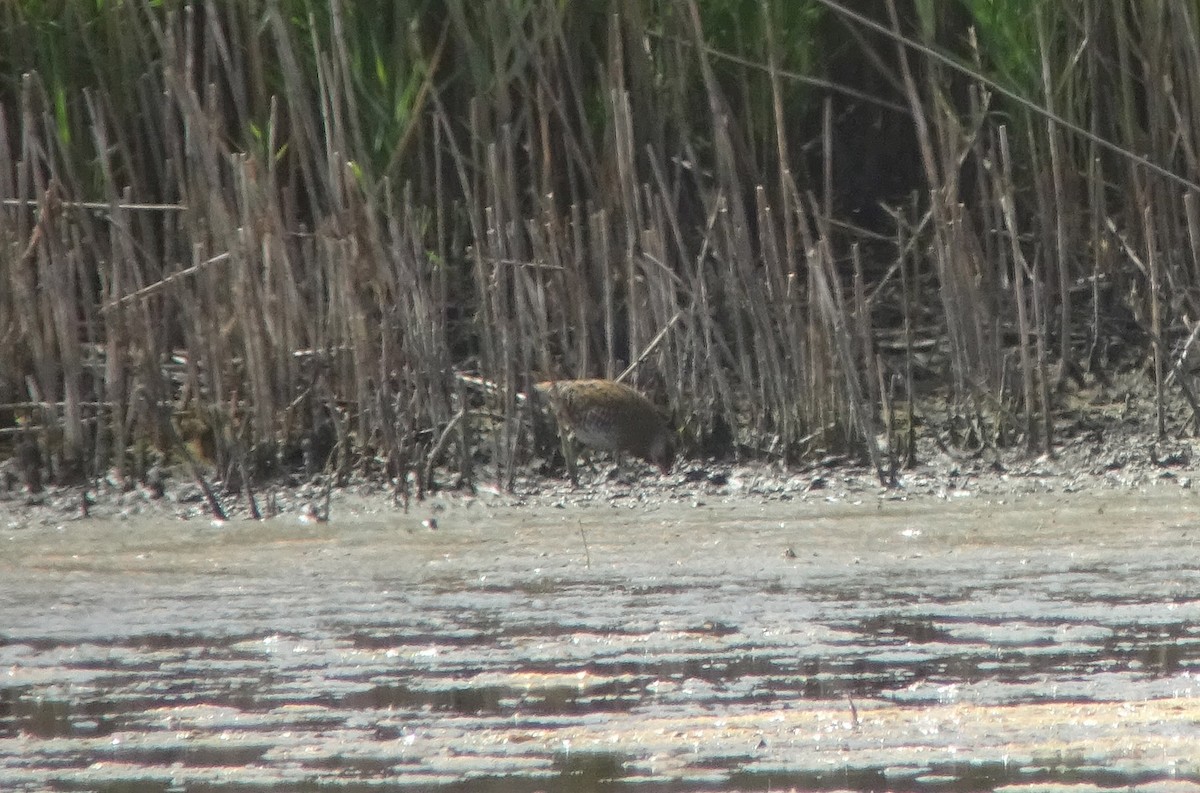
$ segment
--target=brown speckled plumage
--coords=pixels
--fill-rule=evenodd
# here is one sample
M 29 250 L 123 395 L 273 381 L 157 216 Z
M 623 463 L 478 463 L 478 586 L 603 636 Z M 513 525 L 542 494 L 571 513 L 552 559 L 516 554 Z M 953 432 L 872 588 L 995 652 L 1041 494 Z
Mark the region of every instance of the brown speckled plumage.
M 674 436 L 665 414 L 648 399 L 632 387 L 611 380 L 599 379 L 545 381 L 535 384 L 536 391 L 548 400 L 562 430 L 569 432 L 581 444 L 597 449 L 615 452 L 628 452 L 656 465 L 665 473 L 670 470 L 674 457 Z

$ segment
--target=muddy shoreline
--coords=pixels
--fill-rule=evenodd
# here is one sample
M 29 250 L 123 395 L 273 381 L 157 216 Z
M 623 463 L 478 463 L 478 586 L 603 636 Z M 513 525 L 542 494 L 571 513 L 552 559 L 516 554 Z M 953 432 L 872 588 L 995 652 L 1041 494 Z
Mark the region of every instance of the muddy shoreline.
M 924 464 L 887 489 L 866 468 L 834 463 L 799 470 L 682 462 L 670 476 L 610 476 L 602 465 L 579 488 L 549 480 L 520 480 L 515 491 L 441 492 L 403 509 L 380 484 L 361 482 L 333 492 L 331 521 L 311 520 L 326 491 L 320 482 L 259 489 L 280 507 L 271 520 L 248 520 L 242 500 L 223 494 L 230 521 L 215 524 L 193 484 L 171 478 L 162 499 L 142 491 L 96 490 L 86 519 L 78 514 L 79 489 L 0 500 L 0 790 L 285 792 L 306 786 L 347 791 L 386 789 L 472 791 L 882 789 L 923 790 L 1200 790 L 1200 523 L 1190 470 L 1193 443 L 1112 434 L 1066 441 L 1053 458 L 1020 454 L 966 457 L 928 448 Z
M 1015 498 L 1028 494 L 1137 491 L 1157 486 L 1192 488 L 1192 462 L 1200 451 L 1200 440 L 1176 435 L 1161 440 L 1149 428 L 1149 416 L 1101 425 L 1092 420 L 1075 422 L 1049 455 L 1018 448 L 954 451 L 928 438 L 918 442 L 917 466 L 897 469 L 895 483 L 884 487 L 874 469 L 838 456 L 798 466 L 757 462 L 743 464 L 712 460 L 679 459 L 671 473 L 663 475 L 638 461 L 619 470 L 604 458 L 582 469 L 579 487 L 559 477 L 519 475 L 509 491 L 483 468 L 470 487 L 453 487 L 450 476 L 435 477 L 436 487 L 423 498 L 416 498 L 411 486 L 406 498 L 396 483 L 352 475 L 343 487 L 331 487 L 325 474 L 306 481 L 290 474 L 254 486 L 254 504 L 264 517 L 324 518 L 327 506 L 336 518 L 341 504 L 354 511 L 409 512 L 431 519 L 448 504 L 479 502 L 507 506 L 574 506 L 605 502 L 687 504 L 698 500 L 758 503 L 781 501 L 938 500 L 976 496 Z M 161 493 L 140 483 L 122 483 L 113 475 L 82 486 L 50 488 L 31 496 L 12 483 L 0 492 L 0 514 L 12 523 L 32 522 L 47 524 L 66 519 L 156 517 L 190 520 L 214 517 L 201 488 L 182 465 L 167 472 Z M 244 492 L 212 482 L 212 488 L 229 519 L 248 519 L 252 510 Z
M 521 506 L 458 500 L 437 510 L 438 526 L 345 497 L 332 522 L 304 524 L 287 515 L 263 522 L 101 518 L 5 528 L 0 589 L 6 620 L 0 641 L 0 790 L 284 791 L 307 785 L 350 792 L 377 788 L 509 791 L 619 789 L 646 791 L 811 789 L 1036 790 L 1063 784 L 1148 790 L 1200 790 L 1200 573 L 1195 499 L 1190 490 L 1160 481 L 1139 490 L 916 499 L 639 502 L 632 498 Z

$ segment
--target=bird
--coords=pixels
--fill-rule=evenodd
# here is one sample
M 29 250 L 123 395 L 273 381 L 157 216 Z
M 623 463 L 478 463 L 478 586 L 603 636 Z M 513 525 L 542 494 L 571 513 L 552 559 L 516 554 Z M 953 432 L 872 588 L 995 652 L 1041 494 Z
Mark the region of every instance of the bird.
M 657 466 L 663 474 L 669 473 L 674 461 L 675 434 L 669 425 L 668 416 L 638 390 L 617 381 L 607 379 L 544 380 L 534 385 L 534 392 L 549 402 L 564 437 L 564 451 L 570 468 L 575 460 L 568 452 L 565 436 L 570 436 L 585 446 L 618 454 L 628 452 Z

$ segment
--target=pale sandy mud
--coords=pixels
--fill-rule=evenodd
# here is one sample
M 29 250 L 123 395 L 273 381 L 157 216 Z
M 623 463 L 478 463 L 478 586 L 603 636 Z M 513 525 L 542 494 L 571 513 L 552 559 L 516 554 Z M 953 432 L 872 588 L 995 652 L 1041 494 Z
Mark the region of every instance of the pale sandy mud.
M 1007 495 L 955 493 L 908 502 L 878 492 L 851 499 L 641 501 L 635 497 L 510 506 L 483 499 L 422 505 L 407 513 L 341 497 L 328 524 L 301 524 L 294 514 L 263 522 L 188 520 L 138 516 L 47 521 L 0 515 L 0 790 L 127 791 L 455 790 L 472 791 L 891 789 L 912 790 L 1200 790 L 1200 566 L 1197 498 L 1171 482 L 1134 491 Z

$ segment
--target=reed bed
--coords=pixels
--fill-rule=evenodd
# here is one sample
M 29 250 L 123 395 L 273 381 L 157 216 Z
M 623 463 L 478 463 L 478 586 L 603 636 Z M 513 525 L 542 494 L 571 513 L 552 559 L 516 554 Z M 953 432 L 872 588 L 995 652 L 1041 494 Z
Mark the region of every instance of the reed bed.
M 833 456 L 872 465 L 885 485 L 916 458 L 917 426 L 951 444 L 1052 450 L 1069 392 L 1151 363 L 1161 433 L 1176 389 L 1192 402 L 1189 361 L 1200 307 L 1200 219 L 1193 176 L 1200 171 L 1200 27 L 1194 2 L 1053 1 L 871 4 L 846 0 L 575 4 L 538 0 L 511 3 L 255 0 L 236 3 L 120 1 L 65 5 L 61 16 L 24 1 L 0 7 L 0 453 L 58 483 L 103 476 L 133 483 L 161 463 L 203 464 L 234 489 L 283 471 L 388 477 L 403 498 L 481 474 L 509 488 L 537 450 L 523 394 L 538 377 L 626 376 L 674 411 L 686 454 L 800 462 Z

